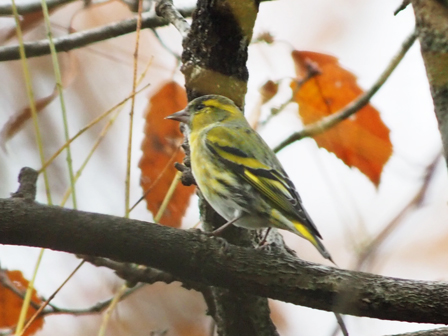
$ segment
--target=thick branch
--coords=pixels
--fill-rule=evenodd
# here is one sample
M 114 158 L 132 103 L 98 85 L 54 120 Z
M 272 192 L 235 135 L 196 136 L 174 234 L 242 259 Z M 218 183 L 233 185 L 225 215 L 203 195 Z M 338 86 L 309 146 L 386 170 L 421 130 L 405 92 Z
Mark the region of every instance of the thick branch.
M 385 277 L 364 273 L 341 270 L 305 262 L 276 251 L 256 250 L 223 244 L 219 239 L 212 239 L 198 232 L 184 231 L 149 223 L 106 215 L 90 213 L 33 203 L 19 198 L 0 200 L 0 243 L 41 247 L 72 253 L 104 257 L 116 260 L 147 265 L 168 272 L 181 279 L 229 289 L 238 293 L 243 287 L 245 294 L 266 297 L 328 311 L 332 310 L 345 314 L 393 320 L 427 323 L 448 323 L 448 288 L 446 282 L 415 281 Z

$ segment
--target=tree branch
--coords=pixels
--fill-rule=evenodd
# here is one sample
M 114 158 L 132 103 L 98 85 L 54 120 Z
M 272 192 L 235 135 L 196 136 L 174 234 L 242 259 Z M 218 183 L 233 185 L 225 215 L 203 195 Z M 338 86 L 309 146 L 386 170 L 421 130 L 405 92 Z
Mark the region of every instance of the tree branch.
M 255 250 L 222 243 L 220 239 L 212 239 L 201 233 L 180 230 L 135 220 L 38 204 L 18 198 L 0 200 L 0 243 L 41 247 L 78 254 L 103 257 L 150 266 L 172 274 L 176 278 L 229 289 L 239 294 L 244 287 L 244 293 L 256 296 L 267 297 L 313 308 L 346 314 L 392 320 L 427 323 L 446 323 L 448 319 L 448 297 L 447 282 L 416 281 L 392 278 L 358 272 L 352 272 L 309 263 L 277 251 Z
M 37 12 L 42 10 L 42 5 L 40 1 L 34 1 L 36 2 L 16 3 L 17 12 L 21 15 Z M 76 0 L 45 0 L 49 10 L 50 9 L 72 2 Z M 0 5 L 0 15 L 6 16 L 7 15 L 13 15 L 12 4 L 8 2 L 9 3 L 4 3 Z
M 134 32 L 136 30 L 137 18 L 132 18 L 91 29 L 78 32 L 61 37 L 53 39 L 54 44 L 57 52 L 65 52 L 91 44 Z M 26 56 L 29 58 L 50 54 L 50 50 L 49 41 L 47 39 L 36 41 L 24 43 Z M 169 25 L 168 21 L 151 13 L 144 13 L 142 16 L 142 29 L 147 28 L 154 28 Z M 20 58 L 19 49 L 19 45 L 8 46 L 0 47 L 0 61 L 16 60 Z M 185 16 L 190 16 L 193 10 L 193 8 L 179 11 Z
M 160 16 L 166 19 L 175 26 L 180 33 L 183 39 L 187 36 L 189 31 L 190 27 L 185 19 L 174 6 L 172 0 L 156 0 L 157 4 L 156 5 L 156 13 Z
M 114 296 L 104 301 L 99 302 L 90 307 L 82 309 L 61 308 L 51 304 L 51 309 L 45 310 L 40 314 L 44 316 L 47 315 L 62 314 L 66 314 L 79 316 L 80 315 L 89 315 L 103 312 L 103 311 L 109 307 L 114 298 Z M 146 285 L 146 284 L 142 283 L 126 290 L 120 297 L 120 301 L 122 301 L 132 294 Z

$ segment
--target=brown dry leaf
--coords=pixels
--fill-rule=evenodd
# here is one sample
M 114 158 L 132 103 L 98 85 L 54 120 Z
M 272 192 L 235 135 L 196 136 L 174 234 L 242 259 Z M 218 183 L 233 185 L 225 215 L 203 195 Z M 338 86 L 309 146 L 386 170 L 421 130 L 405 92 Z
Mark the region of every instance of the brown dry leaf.
M 260 87 L 259 91 L 260 95 L 260 99 L 258 99 L 252 111 L 247 118 L 250 125 L 256 131 L 259 125 L 259 121 L 261 116 L 261 111 L 262 105 L 266 103 L 272 99 L 278 92 L 278 83 L 273 82 L 272 80 L 268 80 Z
M 260 93 L 262 97 L 262 104 L 266 103 L 274 97 L 278 92 L 279 84 L 271 80 L 267 80 L 259 90 Z
M 10 139 L 24 126 L 25 122 L 31 119 L 32 115 L 30 106 L 27 106 L 9 118 L 9 119 L 0 131 L 0 145 L 5 149 L 6 142 Z M 60 61 L 62 86 L 65 89 L 70 86 L 77 74 L 77 62 L 73 53 L 65 53 L 66 61 L 61 63 Z M 36 100 L 35 103 L 37 113 L 41 112 L 44 108 L 50 104 L 58 95 L 57 85 L 56 84 L 51 94 L 45 97 Z
M 20 15 L 20 27 L 22 31 L 22 34 L 25 34 L 43 23 L 44 19 L 43 11 L 39 11 L 33 12 Z M 72 0 L 65 0 L 47 9 L 50 15 L 57 10 Z M 6 32 L 3 42 L 5 42 L 16 36 L 17 31 L 15 26 Z
M 257 42 L 264 42 L 268 44 L 271 44 L 275 42 L 275 38 L 274 37 L 270 32 L 266 31 L 261 33 L 255 38 L 256 43 Z
M 343 121 L 321 134 L 314 136 L 316 143 L 334 154 L 350 167 L 356 167 L 378 187 L 382 170 L 392 153 L 392 146 L 389 135 L 390 131 L 382 121 L 377 110 L 368 104 L 351 117 Z M 299 104 L 299 113 L 302 120 L 305 125 L 313 123 L 340 110 L 363 93 L 356 82 L 356 77 L 339 65 L 337 58 L 323 54 L 304 51 L 293 51 L 292 55 L 296 68 L 296 72 L 300 80 L 305 78 L 310 65 L 318 69 L 320 73 L 307 80 L 297 91 L 297 83 L 293 82 L 291 86 L 294 92 L 294 101 Z
M 23 109 L 9 118 L 7 122 L 3 127 L 0 132 L 0 143 L 3 148 L 8 140 L 10 139 L 24 126 L 25 122 L 31 118 L 32 114 L 30 106 L 28 106 Z M 40 112 L 56 98 L 58 94 L 56 86 L 55 86 L 52 92 L 49 96 L 44 97 L 35 101 L 36 111 Z
M 14 327 L 17 323 L 22 305 L 23 301 L 19 296 L 8 288 L 4 287 L 0 282 L 0 328 L 9 328 Z M 12 271 L 0 270 L 3 274 L 0 276 L 6 279 L 21 292 L 25 292 L 29 282 L 25 279 L 20 271 Z M 23 335 L 28 336 L 32 335 L 42 328 L 44 321 L 43 317 L 37 317 Z M 33 290 L 32 301 L 40 306 L 43 302 L 38 298 L 35 290 Z M 30 306 L 26 315 L 27 319 L 31 318 L 37 310 L 31 306 Z
M 164 119 L 165 117 L 186 107 L 187 103 L 187 99 L 185 91 L 180 85 L 175 82 L 168 82 L 160 88 L 156 94 L 152 96 L 146 114 L 146 121 L 144 130 L 145 136 L 141 147 L 143 152 L 139 165 L 142 172 L 141 185 L 146 195 L 147 207 L 155 217 L 162 203 L 177 171 L 174 167 L 174 162 L 182 162 L 184 154 L 179 148 L 183 140 L 183 136 L 179 129 L 179 123 Z M 194 191 L 194 187 L 185 187 L 179 183 L 163 215 L 160 220 L 161 224 L 178 228 L 181 224 L 181 220 L 188 206 L 190 197 Z
M 30 31 L 31 30 L 39 25 L 43 22 L 43 12 L 41 11 L 36 11 L 38 12 L 29 13 L 22 15 L 21 14 L 20 27 L 21 29 L 23 34 Z M 6 33 L 3 42 L 5 42 L 16 36 L 16 31 L 17 33 L 16 27 L 13 27 Z

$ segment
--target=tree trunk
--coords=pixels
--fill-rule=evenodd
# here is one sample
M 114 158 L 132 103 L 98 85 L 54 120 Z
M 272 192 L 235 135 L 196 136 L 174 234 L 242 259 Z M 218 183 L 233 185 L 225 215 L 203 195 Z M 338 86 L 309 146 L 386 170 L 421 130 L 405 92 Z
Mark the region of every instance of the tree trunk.
M 438 122 L 444 148 L 445 159 L 448 160 L 448 2 L 439 0 L 412 0 L 421 47 L 421 51 L 426 69 L 435 108 L 435 112 Z

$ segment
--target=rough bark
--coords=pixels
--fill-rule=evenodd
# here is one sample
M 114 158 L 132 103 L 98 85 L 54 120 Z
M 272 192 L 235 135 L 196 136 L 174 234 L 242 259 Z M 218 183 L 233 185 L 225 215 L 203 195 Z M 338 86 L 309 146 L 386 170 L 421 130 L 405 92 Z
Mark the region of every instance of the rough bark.
M 435 113 L 437 118 L 444 148 L 445 159 L 448 159 L 448 5 L 446 1 L 428 0 L 412 0 L 421 47 L 421 52 L 425 65 L 435 109 Z
M 186 81 L 187 94 L 190 100 L 206 94 L 220 94 L 232 99 L 240 108 L 244 108 L 244 97 L 247 91 L 248 71 L 246 65 L 248 54 L 248 46 L 251 40 L 253 28 L 258 11 L 259 1 L 251 0 L 200 0 L 194 13 L 190 32 L 187 38 L 183 41 L 182 68 Z
M 418 281 L 393 278 L 359 272 L 352 272 L 305 262 L 276 249 L 269 251 L 224 244 L 222 240 L 208 237 L 202 233 L 180 230 L 135 220 L 43 205 L 20 198 L 0 199 L 0 243 L 41 247 L 72 253 L 103 257 L 150 266 L 172 274 L 177 278 L 240 293 L 244 289 L 242 305 L 246 314 L 255 318 L 260 315 L 250 313 L 255 305 L 245 306 L 251 300 L 258 302 L 253 297 L 266 297 L 318 309 L 352 315 L 411 322 L 448 324 L 448 284 L 444 282 Z M 258 320 L 250 325 L 255 328 Z M 235 298 L 241 297 L 235 293 Z
M 242 110 L 244 107 L 244 98 L 247 90 L 248 72 L 246 65 L 248 54 L 248 47 L 252 37 L 252 31 L 258 11 L 259 1 L 249 0 L 198 0 L 197 8 L 193 14 L 191 27 L 188 36 L 183 40 L 182 71 L 185 76 L 187 93 L 189 100 L 207 94 L 218 94 L 231 98 Z M 270 312 L 267 299 L 214 287 L 210 289 L 212 300 L 206 299 L 207 303 L 213 302 L 214 309 L 209 309 L 216 323 L 218 334 L 223 335 L 277 335 L 276 329 L 270 319 Z M 201 198 L 200 205 L 202 221 L 206 230 L 211 231 L 226 222 Z M 226 239 L 233 244 L 243 246 L 252 246 L 251 238 L 252 234 L 244 230 L 233 228 L 224 234 Z

